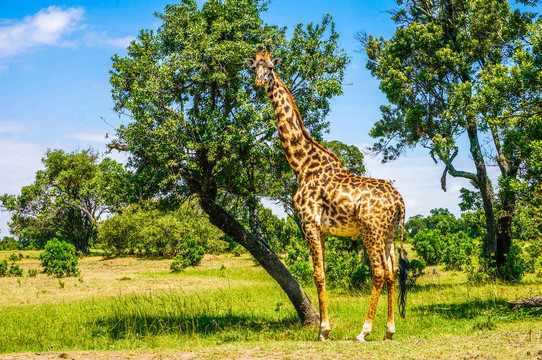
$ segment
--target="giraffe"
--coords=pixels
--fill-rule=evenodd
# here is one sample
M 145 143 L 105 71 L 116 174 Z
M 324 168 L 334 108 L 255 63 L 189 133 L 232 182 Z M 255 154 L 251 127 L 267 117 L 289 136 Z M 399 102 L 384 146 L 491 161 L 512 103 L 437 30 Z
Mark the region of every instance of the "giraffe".
M 360 234 L 369 256 L 372 269 L 373 284 L 368 312 L 361 332 L 355 340 L 364 341 L 371 332 L 380 293 L 386 282 L 388 289 L 388 312 L 387 329 L 383 340 L 391 340 L 395 332 L 394 311 L 394 288 L 397 265 L 395 260 L 394 243 L 395 237 L 400 225 L 401 230 L 400 279 L 400 309 L 403 317 L 406 291 L 406 278 L 408 262 L 403 255 L 403 238 L 405 215 L 405 207 L 401 195 L 388 181 L 356 176 L 346 171 L 335 154 L 327 150 L 310 136 L 306 130 L 298 109 L 290 92 L 274 71 L 283 59 L 271 59 L 271 48 L 268 44 L 265 55 L 261 53 L 264 47 L 258 47 L 255 59 L 244 59 L 247 65 L 256 71 L 256 85 L 265 87 L 275 113 L 278 132 L 285 155 L 299 183 L 299 188 L 293 199 L 294 205 L 302 223 L 303 232 L 309 247 L 314 269 L 314 279 L 318 294 L 320 318 L 318 341 L 328 340 L 331 329 L 328 315 L 325 289 L 324 252 L 325 234 L 351 237 L 354 241 Z

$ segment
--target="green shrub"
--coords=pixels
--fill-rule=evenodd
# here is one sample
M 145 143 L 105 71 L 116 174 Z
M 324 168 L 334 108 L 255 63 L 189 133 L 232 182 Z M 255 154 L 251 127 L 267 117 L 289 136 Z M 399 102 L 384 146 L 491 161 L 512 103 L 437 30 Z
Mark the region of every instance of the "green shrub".
M 454 233 L 444 233 L 439 229 L 425 229 L 420 231 L 413 237 L 411 241 L 418 255 L 425 261 L 426 265 L 437 265 L 441 264 L 445 265 L 447 269 L 461 270 L 463 266 L 471 264 L 471 257 L 475 248 L 474 240 L 466 235 L 462 230 Z
M 174 260 L 170 266 L 170 270 L 173 272 L 179 272 L 188 267 L 189 266 L 195 266 L 199 265 L 204 256 L 204 248 L 198 245 L 197 241 L 191 237 L 186 237 L 183 241 L 179 246 L 179 251 Z
M 336 288 L 359 289 L 371 279 L 372 274 L 370 268 L 365 264 L 364 259 L 355 252 L 351 252 L 346 250 L 349 245 L 350 239 L 346 240 L 342 238 L 329 236 L 329 238 L 326 242 L 326 264 L 325 268 L 326 280 L 326 286 L 330 288 Z M 299 283 L 306 284 L 312 282 L 314 270 L 308 247 L 299 244 L 299 242 L 292 242 L 287 248 L 287 257 L 285 261 L 290 272 Z
M 20 260 L 24 257 L 23 254 L 19 253 L 20 254 L 13 253 L 9 256 L 9 260 L 12 261 L 16 261 Z
M 518 281 L 524 276 L 527 269 L 525 259 L 523 255 L 523 251 L 520 245 L 516 242 L 512 242 L 509 252 L 506 256 L 506 261 L 505 265 L 499 268 L 499 273 L 502 279 L 509 281 Z
M 423 258 L 427 265 L 437 265 L 441 260 L 443 251 L 447 244 L 443 241 L 443 237 L 440 230 L 436 229 L 431 229 L 429 230 L 423 230 L 418 232 L 412 239 L 412 243 L 418 255 Z
M 422 275 L 423 275 L 423 270 L 425 269 L 426 265 L 424 259 L 413 259 L 409 261 L 408 278 L 410 285 L 414 285 L 418 278 Z
M 229 244 L 223 241 L 223 234 L 209 222 L 207 215 L 195 203 L 188 201 L 175 211 L 163 211 L 159 209 L 157 203 L 149 203 L 142 206 L 138 205 L 131 205 L 119 211 L 116 215 L 101 223 L 99 228 L 98 237 L 104 250 L 114 256 L 125 254 L 132 254 L 150 257 L 169 257 L 177 255 L 184 239 L 190 237 L 198 240 L 198 245 L 211 253 L 220 253 L 228 250 Z
M 28 276 L 31 277 L 36 277 L 39 272 L 39 270 L 35 269 L 29 269 L 28 272 Z
M 233 248 L 232 252 L 235 257 L 238 257 L 247 252 L 245 248 L 239 244 L 238 244 Z
M 7 275 L 8 268 L 8 264 L 7 260 L 2 260 L 4 261 L 0 261 L 0 276 L 2 277 Z
M 66 276 L 76 276 L 80 273 L 77 268 L 78 260 L 74 245 L 60 241 L 55 238 L 49 240 L 45 246 L 44 251 L 40 254 L 41 266 L 44 267 L 44 272 L 49 275 L 53 275 L 59 278 Z
M 7 272 L 7 276 L 22 277 L 24 272 L 24 270 L 17 265 L 16 264 L 12 264 Z

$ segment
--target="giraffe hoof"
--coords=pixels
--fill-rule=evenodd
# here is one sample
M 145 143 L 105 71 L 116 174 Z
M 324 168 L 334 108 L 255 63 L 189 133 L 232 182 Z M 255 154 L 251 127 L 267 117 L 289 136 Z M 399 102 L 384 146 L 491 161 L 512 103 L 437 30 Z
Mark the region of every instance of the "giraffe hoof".
M 318 337 L 318 341 L 320 342 L 324 342 L 328 340 L 329 339 L 329 335 L 331 331 L 331 329 L 327 328 L 329 329 L 323 328 L 325 329 L 321 329 Z

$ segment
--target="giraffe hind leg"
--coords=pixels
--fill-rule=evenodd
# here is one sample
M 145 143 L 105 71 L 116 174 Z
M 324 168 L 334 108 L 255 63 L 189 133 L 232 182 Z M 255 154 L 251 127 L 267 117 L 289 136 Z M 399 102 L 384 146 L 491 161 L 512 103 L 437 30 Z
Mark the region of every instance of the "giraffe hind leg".
M 366 337 L 371 334 L 374 318 L 376 313 L 376 309 L 379 297 L 384 284 L 386 274 L 384 257 L 383 251 L 377 251 L 380 247 L 375 236 L 368 236 L 362 235 L 368 252 L 371 263 L 373 275 L 373 284 L 369 307 L 364 325 L 361 333 L 357 336 L 356 341 L 365 341 Z
M 385 266 L 385 275 L 388 291 L 388 312 L 387 329 L 383 340 L 392 340 L 392 338 L 395 333 L 394 310 L 394 293 L 396 270 L 395 272 L 396 264 L 394 244 L 395 235 L 397 228 L 392 226 L 392 231 L 389 233 L 385 247 L 385 257 L 386 261 Z

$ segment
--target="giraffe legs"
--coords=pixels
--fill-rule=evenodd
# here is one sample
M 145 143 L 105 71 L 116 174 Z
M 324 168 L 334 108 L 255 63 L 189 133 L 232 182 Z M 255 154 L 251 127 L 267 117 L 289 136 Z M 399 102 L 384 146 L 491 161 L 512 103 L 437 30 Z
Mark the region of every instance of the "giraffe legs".
M 363 329 L 356 339 L 358 341 L 365 341 L 366 336 L 371 334 L 376 308 L 381 291 L 386 282 L 388 290 L 388 312 L 387 329 L 383 340 L 391 340 L 395 333 L 394 310 L 395 263 L 394 242 L 397 227 L 393 225 L 386 237 L 386 241 L 383 251 L 378 251 L 379 246 L 373 246 L 378 243 L 374 237 L 365 236 L 368 240 L 366 244 L 373 272 L 373 284 L 371 297 L 368 312 Z
M 324 243 L 321 235 L 314 225 L 305 225 L 304 228 L 305 236 L 309 246 L 314 268 L 314 279 L 318 294 L 320 317 L 320 321 L 318 341 L 326 341 L 329 337 L 331 330 L 327 309 L 327 301 L 325 293 L 325 282 L 324 259 Z
M 385 258 L 386 262 L 385 267 L 386 272 L 385 275 L 387 284 L 388 294 L 388 311 L 387 330 L 383 340 L 392 340 L 393 335 L 395 334 L 394 311 L 394 298 L 395 276 L 396 275 L 395 268 L 395 261 L 394 242 L 395 232 L 393 231 L 388 237 L 385 249 Z M 390 239 L 391 234 L 394 236 Z
M 376 313 L 376 309 L 379 297 L 384 284 L 385 272 L 380 256 L 377 260 L 373 257 L 379 255 L 373 252 L 375 251 L 368 251 L 370 256 L 373 274 L 373 283 L 372 290 L 369 307 L 365 322 L 361 333 L 357 336 L 356 341 L 365 341 L 366 336 L 371 335 L 374 318 Z

